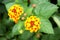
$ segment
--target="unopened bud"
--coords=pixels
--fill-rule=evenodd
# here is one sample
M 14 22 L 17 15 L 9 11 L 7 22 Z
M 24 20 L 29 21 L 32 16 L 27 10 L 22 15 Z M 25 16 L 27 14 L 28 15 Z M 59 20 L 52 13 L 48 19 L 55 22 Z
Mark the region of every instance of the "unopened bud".
M 25 16 L 28 14 L 24 13 L 24 17 Z
M 32 4 L 32 7 L 36 7 L 36 4 Z
M 23 30 L 20 30 L 19 33 L 22 34 L 23 32 Z
M 36 37 L 39 38 L 40 38 L 40 33 L 36 34 Z
M 21 20 L 24 20 L 25 18 L 26 17 L 22 17 Z

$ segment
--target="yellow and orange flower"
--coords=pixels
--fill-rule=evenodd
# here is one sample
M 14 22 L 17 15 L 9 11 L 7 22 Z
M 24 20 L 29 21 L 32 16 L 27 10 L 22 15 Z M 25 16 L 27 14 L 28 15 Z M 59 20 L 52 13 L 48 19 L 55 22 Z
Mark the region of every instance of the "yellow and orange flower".
M 25 26 L 26 30 L 29 30 L 31 32 L 37 32 L 40 28 L 40 19 L 35 16 L 31 16 L 28 18 L 27 19 L 25 22 Z
M 12 6 L 11 6 L 8 11 L 8 14 L 11 20 L 12 19 L 16 24 L 20 18 L 20 14 L 21 16 L 23 12 L 23 7 L 19 6 L 21 5 L 16 4 Z

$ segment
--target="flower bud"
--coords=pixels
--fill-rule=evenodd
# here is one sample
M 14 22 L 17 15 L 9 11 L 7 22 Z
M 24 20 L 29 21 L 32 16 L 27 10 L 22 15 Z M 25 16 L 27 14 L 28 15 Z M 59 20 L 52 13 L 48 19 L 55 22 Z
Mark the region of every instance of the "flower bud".
M 25 18 L 26 17 L 22 17 L 21 20 L 24 20 Z
M 39 38 L 40 38 L 40 33 L 36 34 L 36 37 Z
M 19 33 L 22 34 L 23 32 L 23 30 L 20 30 Z
M 24 17 L 25 16 L 28 14 L 24 13 Z
M 36 8 L 36 4 L 32 4 L 33 9 L 35 6 Z

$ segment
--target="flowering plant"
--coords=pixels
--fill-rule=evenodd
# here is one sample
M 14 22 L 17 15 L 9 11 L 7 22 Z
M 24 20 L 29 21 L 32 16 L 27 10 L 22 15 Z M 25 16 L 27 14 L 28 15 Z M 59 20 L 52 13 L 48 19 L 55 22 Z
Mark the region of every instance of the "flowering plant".
M 2 27 L 5 26 L 6 28 L 5 30 L 7 29 L 9 31 L 6 33 L 7 35 L 6 37 L 7 37 L 7 39 L 12 40 L 12 38 L 14 38 L 14 40 L 29 40 L 30 39 L 30 40 L 39 40 L 39 38 L 41 38 L 41 37 L 43 34 L 49 34 L 50 35 L 50 34 L 56 34 L 54 33 L 53 25 L 52 24 L 54 23 L 51 21 L 53 19 L 54 22 L 57 22 L 55 24 L 57 24 L 57 26 L 59 26 L 60 27 L 60 24 L 59 23 L 60 23 L 60 20 L 58 20 L 59 18 L 56 18 L 60 16 L 57 16 L 58 14 L 57 14 L 58 6 L 54 4 L 53 4 L 49 0 L 7 0 L 6 1 L 5 0 L 1 2 L 5 5 L 6 10 L 4 15 L 5 15 L 1 22 L 2 22 Z M 58 5 L 60 5 L 60 1 L 58 1 Z M 16 39 L 15 36 L 16 36 Z M 6 12 L 6 11 L 8 11 Z M 56 13 L 54 14 L 54 13 Z M 60 15 L 60 14 L 59 15 Z M 17 37 L 18 36 L 18 37 Z M 43 38 L 42 39 L 43 39 Z

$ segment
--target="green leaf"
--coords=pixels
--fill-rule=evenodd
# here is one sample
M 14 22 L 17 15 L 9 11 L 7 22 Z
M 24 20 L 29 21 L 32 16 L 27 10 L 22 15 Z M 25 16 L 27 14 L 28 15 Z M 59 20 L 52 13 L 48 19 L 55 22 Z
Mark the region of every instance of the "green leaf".
M 36 7 L 34 11 L 37 16 L 42 16 L 46 18 L 49 18 L 56 10 L 57 12 L 57 8 L 59 8 L 55 5 L 48 2 L 44 3 L 39 3 Z
M 37 0 L 39 1 L 35 0 L 30 0 L 31 2 L 31 4 L 37 4 L 45 2 L 48 2 L 48 0 Z
M 59 40 L 60 38 L 60 29 L 56 27 L 57 28 L 54 28 L 55 35 L 54 33 L 54 35 L 52 34 L 46 34 L 44 35 L 43 33 L 41 40 Z
M 6 29 L 5 24 L 4 26 L 1 22 L 0 24 L 0 36 L 3 36 L 6 31 Z
M 52 16 L 53 20 L 55 21 L 59 28 L 60 28 L 60 14 L 56 14 Z
M 18 4 L 23 7 L 24 11 L 26 11 L 27 7 L 27 2 L 25 2 L 21 0 L 15 0 L 14 2 L 10 2 L 6 4 L 5 3 L 7 11 L 12 5 L 17 4 Z
M 54 31 L 57 36 L 59 34 L 60 36 L 60 28 L 56 27 L 55 29 L 54 27 Z
M 0 6 L 0 15 L 2 13 L 6 13 L 6 9 L 4 4 L 1 3 Z M 2 12 L 2 10 L 3 10 L 3 11 Z
M 56 39 L 55 35 L 49 34 L 45 34 L 44 36 L 43 34 L 41 40 L 56 40 Z
M 48 36 L 50 35 L 42 35 L 42 36 L 41 40 L 48 40 Z
M 55 34 L 55 38 L 58 40 L 60 39 L 60 28 L 57 28 L 57 26 L 54 30 Z
M 25 9 L 26 8 L 28 3 L 27 4 L 27 0 L 23 1 L 25 0 L 15 0 L 15 3 L 22 5 L 24 8 Z
M 5 4 L 6 6 L 7 11 L 14 3 L 15 5 L 15 2 L 12 2 L 10 3 Z
M 33 15 L 32 14 L 33 7 L 28 7 L 25 12 L 27 15 L 26 17 L 31 16 L 29 15 Z
M 4 0 L 3 3 L 5 4 L 10 3 L 16 1 L 14 0 Z
M 22 1 L 27 2 L 29 0 L 24 0 Z
M 10 39 L 15 36 L 11 34 L 13 33 L 11 31 L 5 34 L 6 36 L 6 38 Z
M 41 28 L 40 31 L 48 34 L 54 34 L 54 31 L 50 22 L 48 19 L 40 18 L 41 24 L 40 23 Z
M 60 7 L 60 0 L 56 0 L 59 2 L 57 2 Z
M 0 40 L 8 40 L 4 37 L 0 37 Z
M 8 2 L 3 1 L 3 2 L 6 6 L 7 10 L 13 5 L 15 4 L 19 4 L 19 5 L 23 6 L 24 10 L 27 8 L 27 1 L 17 0 L 12 0 L 14 1 L 10 0 L 6 1 Z M 12 2 L 11 3 L 11 1 L 12 1 Z
M 0 0 L 0 2 L 1 4 L 3 0 Z
M 27 40 L 34 34 L 29 32 L 30 31 L 25 31 L 20 37 L 21 40 Z
M 10 40 L 16 40 L 16 38 L 12 39 Z
M 20 21 L 16 24 L 15 25 L 12 30 L 12 34 L 15 35 L 19 34 L 19 31 L 22 30 L 24 22 Z
M 38 40 L 40 39 L 35 36 L 37 35 L 33 36 L 32 40 Z

